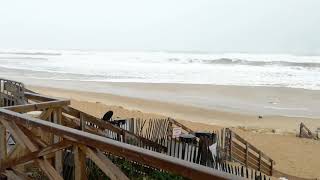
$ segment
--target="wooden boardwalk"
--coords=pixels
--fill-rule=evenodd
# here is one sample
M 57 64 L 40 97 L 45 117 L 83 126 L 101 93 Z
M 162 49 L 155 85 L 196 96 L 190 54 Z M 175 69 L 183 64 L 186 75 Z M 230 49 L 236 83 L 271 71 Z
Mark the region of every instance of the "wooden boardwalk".
M 105 121 L 69 106 L 71 101 L 49 97 L 24 90 L 23 84 L 7 80 L 1 80 L 1 87 L 0 130 L 0 166 L 1 178 L 28 179 L 27 172 L 28 167 L 34 167 L 39 170 L 50 179 L 88 179 L 86 168 L 93 164 L 107 176 L 111 179 L 128 179 L 125 173 L 117 166 L 113 162 L 117 160 L 125 160 L 141 168 L 142 174 L 145 169 L 151 169 L 173 173 L 191 179 L 240 179 L 244 178 L 259 179 L 268 179 L 273 171 L 263 171 L 262 163 L 258 164 L 259 170 L 255 170 L 243 162 L 235 163 L 228 161 L 224 148 L 229 146 L 221 146 L 223 138 L 204 137 L 200 136 L 191 141 L 186 138 L 172 138 L 172 130 L 173 126 L 182 128 L 183 132 L 195 133 L 191 130 L 172 119 L 156 120 L 127 119 L 120 125 Z M 208 146 L 215 138 L 220 149 L 217 156 L 213 156 Z M 8 148 L 8 135 L 16 141 L 12 148 Z M 231 150 L 231 161 L 237 160 L 234 155 Z M 234 145 L 230 144 L 232 149 Z M 260 157 L 264 157 L 262 153 Z

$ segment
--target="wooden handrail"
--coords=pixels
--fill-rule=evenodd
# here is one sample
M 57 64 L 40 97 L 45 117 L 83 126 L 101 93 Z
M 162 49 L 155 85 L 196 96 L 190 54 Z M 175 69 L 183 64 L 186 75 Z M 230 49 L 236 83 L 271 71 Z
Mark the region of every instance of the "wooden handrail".
M 30 104 L 20 105 L 4 107 L 4 109 L 5 109 L 16 112 L 24 113 L 32 111 L 36 111 L 41 110 L 48 108 L 54 108 L 59 107 L 66 106 L 70 105 L 70 100 L 54 100 L 56 101 L 44 102 L 43 102 L 35 104 Z
M 177 125 L 175 126 L 181 127 L 181 128 L 189 133 L 194 133 L 192 132 L 194 131 L 180 123 L 174 119 L 170 118 L 168 118 L 169 122 L 172 122 L 170 123 Z
M 226 146 L 226 151 L 229 152 L 228 156 L 230 161 L 231 160 L 235 160 L 242 164 L 247 166 L 248 167 L 255 169 L 268 175 L 272 175 L 273 165 L 275 164 L 273 160 L 257 148 L 244 139 L 230 129 L 228 127 L 226 130 L 226 137 L 228 140 L 228 146 Z M 252 152 L 249 151 L 251 150 Z
M 137 135 L 131 132 L 114 125 L 109 122 L 103 121 L 102 120 L 91 115 L 80 111 L 76 109 L 69 106 L 65 106 L 64 108 L 63 106 L 63 112 L 79 119 L 80 119 L 81 115 L 83 116 L 84 120 L 94 124 L 105 129 L 111 130 L 112 131 L 118 134 L 125 135 L 123 136 L 129 135 L 134 137 L 138 139 L 143 143 L 152 147 L 159 148 L 162 150 L 167 151 L 167 148 L 155 142 L 145 138 Z
M 30 92 L 25 92 L 24 94 L 27 99 L 35 100 L 44 102 L 45 101 L 52 101 L 59 100 L 56 98 L 52 97 L 39 94 Z M 62 99 L 58 99 L 60 100 L 62 100 Z
M 233 137 L 234 137 L 242 143 L 246 145 L 247 144 L 249 148 L 250 148 L 256 152 L 258 153 L 261 152 L 261 156 L 267 160 L 269 162 L 274 162 L 272 159 L 262 152 L 257 148 L 253 145 L 249 143 L 249 142 L 245 140 L 237 134 L 231 130 L 229 129 L 232 133 L 231 133 Z

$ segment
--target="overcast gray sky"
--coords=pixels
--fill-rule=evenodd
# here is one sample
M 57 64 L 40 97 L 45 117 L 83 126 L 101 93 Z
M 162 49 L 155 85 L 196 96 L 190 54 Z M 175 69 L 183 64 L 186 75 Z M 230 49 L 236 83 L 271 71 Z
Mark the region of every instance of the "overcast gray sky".
M 115 0 L 111 1 L 105 0 L 57 0 L 53 1 L 43 0 L 9 0 L 0 2 L 0 48 L 30 48 L 81 49 L 146 50 L 198 51 L 229 52 L 280 53 L 320 54 L 320 0 L 192 0 Z

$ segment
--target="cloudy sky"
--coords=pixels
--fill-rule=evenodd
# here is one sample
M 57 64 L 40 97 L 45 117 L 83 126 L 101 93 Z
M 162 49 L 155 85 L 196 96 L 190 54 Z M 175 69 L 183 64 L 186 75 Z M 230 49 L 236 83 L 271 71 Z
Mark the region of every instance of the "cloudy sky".
M 320 54 L 320 0 L 314 0 L 191 0 L 109 0 L 50 0 L 30 0 L 26 1 L 16 0 L 0 1 L 0 48 L 85 49 L 132 50 L 156 50 L 189 51 L 230 52 L 275 53 Z

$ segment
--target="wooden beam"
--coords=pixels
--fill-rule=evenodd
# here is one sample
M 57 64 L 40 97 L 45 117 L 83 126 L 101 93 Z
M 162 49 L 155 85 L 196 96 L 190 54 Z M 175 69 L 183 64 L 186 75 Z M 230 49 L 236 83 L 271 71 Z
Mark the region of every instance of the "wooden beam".
M 6 125 L 6 128 L 10 130 L 10 131 L 14 137 L 21 145 L 23 144 L 32 152 L 34 152 L 38 150 L 39 148 L 36 144 L 31 141 L 23 132 L 15 123 L 16 122 L 12 121 L 0 120 L 5 127 Z M 46 159 L 39 159 L 35 161 L 39 164 L 39 165 L 42 170 L 46 173 L 49 178 L 53 180 L 56 179 L 63 179 L 54 169 Z M 44 120 L 39 120 L 42 121 Z
M 75 175 L 75 180 L 83 180 L 87 179 L 86 174 L 86 157 L 84 152 L 76 145 L 73 147 L 74 157 Z
M 62 124 L 65 126 L 70 127 L 74 129 L 80 129 L 80 122 L 77 120 L 73 120 L 63 115 L 62 116 Z M 105 136 L 105 132 L 104 134 L 103 130 L 93 128 L 89 126 L 86 126 L 85 131 L 86 132 L 87 132 L 101 136 Z
M 16 168 L 12 168 L 12 170 L 15 174 L 23 179 L 27 180 L 31 180 L 32 179 L 28 177 L 28 175 Z
M 21 157 L 13 158 L 8 159 L 2 163 L 0 167 L 0 171 L 4 169 L 11 168 L 20 164 L 22 164 L 30 161 L 35 160 L 39 158 L 55 152 L 60 150 L 65 149 L 71 146 L 72 145 L 70 141 L 64 140 L 60 142 L 52 145 L 50 145 L 40 150 L 33 152 L 31 152 Z
M 49 109 L 42 110 L 44 111 L 40 114 L 39 119 L 46 120 L 50 117 L 53 111 L 53 108 L 49 108 Z
M 56 171 L 61 175 L 63 175 L 63 156 L 61 151 L 57 151 L 55 154 L 55 158 L 54 161 Z M 53 122 L 57 124 L 61 124 L 62 118 L 62 109 L 60 108 L 56 108 L 53 112 Z M 61 141 L 62 140 L 59 136 L 55 135 L 54 136 L 54 143 L 57 143 Z
M 118 134 L 125 136 L 129 135 L 136 138 L 144 144 L 155 148 L 160 149 L 166 152 L 167 150 L 168 149 L 164 146 L 155 142 L 140 136 L 135 135 L 135 134 L 116 126 L 108 122 L 102 120 L 86 113 L 80 111 L 71 107 L 67 106 L 65 107 L 63 107 L 63 112 L 70 115 L 75 117 L 79 119 L 80 118 L 80 114 L 83 114 L 81 115 L 85 120 L 86 121 L 96 125 L 103 130 L 106 129 L 110 130 Z
M 55 134 L 63 137 L 82 145 L 97 148 L 103 151 L 108 152 L 121 157 L 143 164 L 156 168 L 171 172 L 192 179 L 242 179 L 241 177 L 233 175 L 217 170 L 207 167 L 185 161 L 174 157 L 170 157 L 166 155 L 159 153 L 151 151 L 127 144 L 123 143 L 99 136 L 85 132 L 60 125 L 27 116 L 23 114 L 16 113 L 5 109 L 0 109 L 0 117 L 10 120 L 22 125 L 30 127 L 39 127 L 48 132 L 51 132 Z
M 32 131 L 25 127 L 20 125 L 18 125 L 19 127 L 23 132 L 33 143 L 34 144 L 35 144 L 39 147 L 46 147 L 48 144 L 40 138 L 33 133 Z
M 25 149 L 26 148 L 22 146 L 17 143 L 16 143 L 12 149 L 8 152 L 7 159 L 12 159 L 10 158 L 16 157 L 22 154 L 23 154 L 23 153 Z
M 55 101 L 45 102 L 34 104 L 19 105 L 15 106 L 4 107 L 4 109 L 10 110 L 16 112 L 24 113 L 32 111 L 39 111 L 48 108 L 54 108 L 66 106 L 70 105 L 70 101 L 68 100 L 57 100 Z
M 53 97 L 48 96 L 35 93 L 31 92 L 25 92 L 24 94 L 26 98 L 33 100 L 45 102 L 46 101 L 54 101 L 58 99 Z
M 15 122 L 11 121 L 7 121 L 2 119 L 1 122 L 9 131 L 18 143 L 23 146 L 26 147 L 32 151 L 36 151 L 39 147 L 36 146 L 23 132 L 17 125 Z
M 105 122 L 100 119 L 86 113 L 80 111 L 69 106 L 65 106 L 67 107 L 63 107 L 63 112 L 79 119 L 81 115 L 86 121 L 94 124 L 102 128 L 110 130 L 118 134 L 123 134 L 123 129 L 120 128 L 110 123 Z
M 80 122 L 80 130 L 85 131 L 86 127 L 86 121 L 83 113 L 80 113 L 80 118 L 79 116 Z
M 232 136 L 236 139 L 244 144 L 246 144 L 247 143 L 253 151 L 254 151 L 259 154 L 260 150 L 248 142 L 237 134 L 230 129 L 226 128 L 231 132 L 232 132 Z M 261 157 L 262 157 L 268 161 L 268 162 L 272 162 L 272 160 L 274 164 L 274 161 L 268 156 L 262 152 L 261 153 Z
M 175 120 L 171 118 L 168 118 L 169 122 L 172 122 L 170 123 L 177 125 L 175 126 L 181 127 L 181 128 L 189 133 L 193 133 L 193 129 L 192 131 L 191 129 L 187 127 Z
M 5 170 L 3 174 L 7 177 L 8 180 L 26 180 L 26 178 L 17 174 L 12 170 Z
M 49 160 L 44 159 L 40 159 L 36 161 L 38 163 L 42 170 L 43 170 L 50 180 L 63 180 L 63 179 L 51 165 L 48 161 Z
M 7 141 L 6 130 L 4 126 L 0 123 L 0 163 L 7 158 Z
M 112 163 L 112 161 L 107 158 L 101 151 L 97 150 L 96 150 L 82 146 L 79 147 L 86 153 L 86 155 L 112 180 L 129 180 L 129 179 L 116 165 Z

